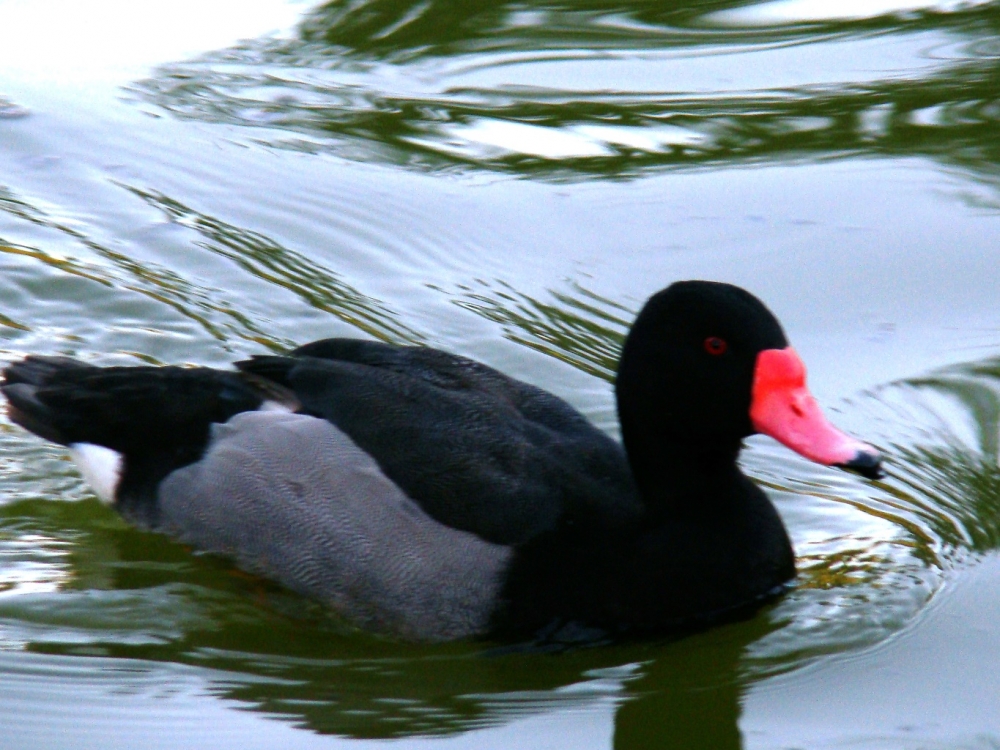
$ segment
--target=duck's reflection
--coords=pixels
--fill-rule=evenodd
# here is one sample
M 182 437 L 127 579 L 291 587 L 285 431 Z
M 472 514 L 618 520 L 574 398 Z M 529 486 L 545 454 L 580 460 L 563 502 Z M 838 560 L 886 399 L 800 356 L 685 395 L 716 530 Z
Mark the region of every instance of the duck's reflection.
M 80 644 L 33 643 L 29 650 L 66 656 L 93 653 L 130 663 L 184 664 L 204 668 L 208 694 L 311 733 L 369 740 L 411 737 L 440 738 L 443 746 L 499 747 L 661 748 L 665 740 L 690 748 L 740 748 L 738 721 L 745 680 L 743 662 L 747 646 L 778 627 L 766 616 L 674 640 L 608 645 L 557 652 L 475 643 L 416 646 L 385 641 L 346 630 L 322 609 L 260 580 L 232 572 L 223 562 L 200 558 L 190 565 L 184 549 L 164 539 L 104 523 L 103 540 L 85 546 L 109 556 L 103 566 L 92 554 L 86 565 L 104 567 L 112 576 L 106 585 L 129 590 L 131 603 L 142 611 L 171 596 L 173 626 L 187 630 L 174 641 L 139 611 L 135 618 L 152 628 L 149 639 L 137 633 L 124 634 L 119 643 L 107 643 L 108 633 L 95 634 L 103 643 L 80 650 Z
M 551 747 L 640 749 L 670 746 L 719 750 L 742 747 L 739 728 L 740 700 L 745 687 L 742 662 L 746 646 L 774 628 L 764 616 L 754 620 L 672 642 L 597 648 L 573 653 L 505 655 L 475 654 L 376 659 L 348 658 L 337 664 L 286 660 L 283 668 L 267 671 L 278 680 L 227 687 L 225 695 L 319 733 L 364 738 L 466 734 L 474 747 L 511 747 L 500 739 L 525 747 Z

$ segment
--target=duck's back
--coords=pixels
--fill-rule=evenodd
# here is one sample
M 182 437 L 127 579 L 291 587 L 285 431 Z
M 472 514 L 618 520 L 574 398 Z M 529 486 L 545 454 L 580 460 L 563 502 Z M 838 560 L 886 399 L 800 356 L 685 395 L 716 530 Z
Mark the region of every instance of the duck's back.
M 439 522 L 498 544 L 517 545 L 552 527 L 568 515 L 611 525 L 636 517 L 641 508 L 622 446 L 596 428 L 564 401 L 551 394 L 468 359 L 421 347 L 401 347 L 350 339 L 329 339 L 304 346 L 286 357 L 258 357 L 239 364 L 240 369 L 288 387 L 301 402 L 302 412 L 329 420 L 372 457 L 390 480 Z

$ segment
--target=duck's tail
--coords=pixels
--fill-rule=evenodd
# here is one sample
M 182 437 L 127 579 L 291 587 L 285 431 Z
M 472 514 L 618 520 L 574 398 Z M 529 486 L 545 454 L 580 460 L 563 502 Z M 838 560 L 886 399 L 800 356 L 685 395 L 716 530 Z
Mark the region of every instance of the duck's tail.
M 10 365 L 3 370 L 4 380 L 0 388 L 8 402 L 7 414 L 12 421 L 44 439 L 66 445 L 73 441 L 65 432 L 67 425 L 60 425 L 61 420 L 49 405 L 38 398 L 38 391 L 45 388 L 46 384 L 55 379 L 60 372 L 76 371 L 92 369 L 89 365 L 67 357 L 53 357 L 33 356 Z
M 38 436 L 69 447 L 87 481 L 102 499 L 112 504 L 135 524 L 153 529 L 159 524 L 158 485 L 170 472 L 201 459 L 212 436 L 212 424 L 225 422 L 240 412 L 256 410 L 267 401 L 282 401 L 283 388 L 254 375 L 201 368 L 135 366 L 131 367 L 98 367 L 65 357 L 31 356 L 5 367 L 0 389 L 7 400 L 10 419 Z
M 239 373 L 200 368 L 136 366 L 132 367 L 97 367 L 66 357 L 30 356 L 5 368 L 0 388 L 8 402 L 8 414 L 12 421 L 48 440 L 65 445 L 84 443 L 99 445 L 126 454 L 148 454 L 182 445 L 203 447 L 212 423 L 224 422 L 237 413 L 259 408 L 267 396 L 256 383 Z

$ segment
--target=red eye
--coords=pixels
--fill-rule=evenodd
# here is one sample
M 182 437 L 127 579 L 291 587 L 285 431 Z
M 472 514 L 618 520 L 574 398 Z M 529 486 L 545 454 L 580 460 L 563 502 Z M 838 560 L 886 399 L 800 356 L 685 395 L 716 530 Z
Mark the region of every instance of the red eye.
M 718 356 L 723 354 L 727 351 L 728 346 L 725 340 L 715 336 L 706 338 L 703 345 L 706 352 L 714 356 Z

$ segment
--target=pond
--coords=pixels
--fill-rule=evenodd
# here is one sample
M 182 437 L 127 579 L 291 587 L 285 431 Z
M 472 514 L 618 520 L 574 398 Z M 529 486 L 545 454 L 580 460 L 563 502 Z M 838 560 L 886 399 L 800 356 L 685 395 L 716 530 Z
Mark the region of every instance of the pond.
M 539 654 L 480 642 L 427 646 L 403 644 L 353 631 L 317 605 L 160 536 L 135 530 L 94 498 L 63 451 L 0 420 L 0 730 L 3 748 L 399 748 L 995 748 L 1000 745 L 1000 40 L 1000 6 L 990 2 L 661 0 L 339 0 L 323 5 L 278 0 L 133 3 L 116 0 L 3 0 L 0 4 L 0 361 L 30 353 L 69 354 L 98 364 L 170 363 L 224 366 L 236 359 L 334 335 L 426 344 L 470 356 L 561 395 L 609 433 L 618 435 L 611 384 L 622 335 L 646 296 L 677 279 L 706 278 L 741 284 L 768 302 L 809 367 L 811 388 L 836 423 L 885 450 L 888 474 L 877 482 L 810 464 L 765 437 L 749 439 L 743 466 L 772 496 L 793 537 L 801 568 L 795 591 L 749 620 L 685 637 Z

